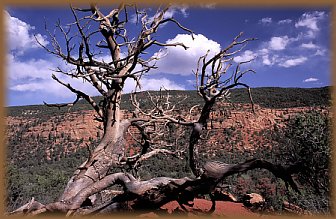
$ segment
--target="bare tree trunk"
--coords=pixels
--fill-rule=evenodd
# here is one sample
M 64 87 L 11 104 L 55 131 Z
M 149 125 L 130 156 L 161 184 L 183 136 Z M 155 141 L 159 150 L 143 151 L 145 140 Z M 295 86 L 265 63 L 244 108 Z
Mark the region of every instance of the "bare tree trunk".
M 105 111 L 106 115 L 104 123 L 104 133 L 100 142 L 91 153 L 89 158 L 81 165 L 77 169 L 69 181 L 63 193 L 58 200 L 67 200 L 73 197 L 84 188 L 89 187 L 93 183 L 103 178 L 111 167 L 118 165 L 119 159 L 125 156 L 124 152 L 125 142 L 124 135 L 129 125 L 129 121 L 125 120 L 121 121 L 122 117 L 120 107 L 121 95 L 121 91 L 113 93 L 107 101 Z
M 127 173 L 114 173 L 106 176 L 102 179 L 94 183 L 90 186 L 84 188 L 71 198 L 44 205 L 32 199 L 29 203 L 10 213 L 11 214 L 39 214 L 43 212 L 53 212 L 58 211 L 63 212 L 67 212 L 67 215 L 74 214 L 86 214 L 107 213 L 126 210 L 154 210 L 167 203 L 173 200 L 179 201 L 179 205 L 188 204 L 193 201 L 196 194 L 210 194 L 219 182 L 228 176 L 254 169 L 261 168 L 269 170 L 277 177 L 282 179 L 297 192 L 299 191 L 291 176 L 297 169 L 297 164 L 286 167 L 280 165 L 276 165 L 262 160 L 253 159 L 239 164 L 228 164 L 216 161 L 208 162 L 204 165 L 204 171 L 201 177 L 192 179 L 187 177 L 177 179 L 166 177 L 159 177 L 144 181 L 137 180 L 131 175 Z M 89 197 L 112 185 L 121 185 L 123 188 L 123 193 L 116 196 L 110 201 L 94 207 L 86 209 L 81 206 L 84 201 Z M 212 209 L 213 211 L 215 202 L 213 201 Z
M 215 102 L 214 100 L 209 100 L 211 101 L 206 102 L 202 109 L 201 114 L 198 120 L 194 125 L 189 141 L 189 156 L 190 154 L 189 163 L 190 167 L 193 173 L 196 177 L 198 177 L 202 175 L 203 171 L 201 168 L 201 164 L 199 162 L 199 156 L 198 149 L 197 145 L 199 140 L 201 137 L 202 130 L 206 127 L 208 119 L 209 119 L 210 113 Z
M 156 41 L 152 34 L 156 33 L 160 25 L 170 22 L 177 24 L 180 28 L 192 34 L 192 31 L 184 27 L 172 18 L 165 18 L 164 14 L 168 9 L 159 10 L 151 21 L 145 12 L 136 11 L 137 16 L 141 15 L 141 32 L 136 40 L 129 40 L 125 25 L 128 21 L 127 6 L 122 4 L 105 16 L 94 4 L 88 9 L 71 8 L 81 40 L 77 57 L 70 55 L 73 48 L 69 46 L 72 38 L 58 23 L 59 28 L 65 37 L 67 54 L 63 54 L 54 35 L 48 32 L 52 40 L 52 50 L 41 44 L 39 44 L 50 53 L 59 57 L 77 68 L 76 72 L 65 72 L 57 70 L 65 75 L 88 81 L 103 96 L 103 100 L 98 104 L 87 94 L 58 79 L 54 74 L 52 78 L 62 85 L 66 87 L 76 95 L 76 100 L 71 104 L 48 104 L 57 107 L 73 105 L 81 98 L 85 99 L 97 113 L 96 119 L 104 124 L 104 132 L 101 141 L 90 153 L 88 159 L 78 167 L 67 184 L 65 190 L 56 202 L 44 205 L 33 200 L 11 213 L 39 214 L 43 212 L 63 212 L 69 215 L 76 213 L 83 214 L 105 213 L 127 209 L 131 210 L 156 209 L 169 201 L 176 200 L 182 205 L 192 201 L 196 194 L 210 194 L 216 185 L 227 176 L 252 169 L 261 168 L 267 169 L 290 185 L 294 189 L 299 191 L 291 177 L 294 167 L 286 168 L 260 160 L 250 160 L 240 164 L 227 164 L 219 162 L 209 162 L 201 166 L 198 151 L 198 144 L 203 130 L 206 126 L 211 111 L 217 99 L 222 96 L 226 97 L 228 90 L 238 86 L 250 87 L 238 81 L 245 73 L 253 70 L 240 72 L 240 65 L 247 62 L 239 63 L 232 77 L 225 80 L 226 72 L 231 65 L 232 56 L 241 50 L 251 39 L 239 41 L 240 33 L 230 45 L 208 60 L 206 60 L 207 54 L 199 59 L 198 66 L 195 73 L 197 90 L 204 100 L 204 104 L 198 119 L 191 121 L 176 119 L 176 115 L 172 115 L 175 109 L 167 97 L 164 101 L 150 97 L 152 108 L 147 113 L 141 109 L 140 104 L 134 98 L 132 103 L 143 117 L 136 116 L 131 119 L 123 119 L 120 107 L 122 90 L 126 79 L 134 79 L 138 85 L 143 74 L 155 67 L 151 62 L 159 58 L 154 55 L 147 60 L 140 56 L 152 45 L 163 46 L 180 46 L 187 49 L 182 43 L 163 43 Z M 165 149 L 166 142 L 162 141 L 158 144 L 153 140 L 152 135 L 162 136 L 166 127 L 169 122 L 193 128 L 189 141 L 189 165 L 196 178 L 191 179 L 186 177 L 178 179 L 166 177 L 159 177 L 144 181 L 138 180 L 130 174 L 123 172 L 107 174 L 111 168 L 131 163 L 133 168 L 140 162 L 158 153 L 175 154 L 179 152 Z M 86 35 L 89 25 L 82 25 L 81 20 L 77 16 L 76 11 L 87 12 L 92 12 L 92 16 L 85 16 L 84 19 L 91 19 L 99 23 L 99 32 L 103 35 L 106 45 L 95 45 L 98 47 L 108 49 L 111 55 L 112 62 L 108 63 L 95 59 L 90 43 L 90 38 L 94 32 Z M 142 137 L 138 142 L 143 146 L 140 153 L 129 158 L 125 157 L 125 133 L 131 125 L 137 127 Z M 96 203 L 88 209 L 81 206 L 90 197 L 113 185 L 121 185 L 123 189 L 107 203 Z M 240 49 L 229 53 L 229 49 L 242 44 Z M 121 22 L 119 14 L 123 10 L 125 14 L 125 20 Z M 121 48 L 128 52 L 125 58 L 121 58 Z M 206 73 L 207 66 L 212 66 L 211 76 Z M 137 65 L 142 65 L 142 70 L 134 70 Z M 215 209 L 214 200 L 211 210 Z M 156 144 L 160 148 L 151 147 Z M 202 60 L 203 66 L 199 68 Z M 228 63 L 224 69 L 223 64 Z

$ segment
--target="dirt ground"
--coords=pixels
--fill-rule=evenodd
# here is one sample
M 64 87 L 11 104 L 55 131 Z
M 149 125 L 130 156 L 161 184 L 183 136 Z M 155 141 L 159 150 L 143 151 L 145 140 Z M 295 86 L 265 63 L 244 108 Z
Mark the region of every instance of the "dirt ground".
M 182 209 L 179 204 L 175 201 L 170 202 L 166 204 L 161 207 L 162 212 L 158 213 L 151 212 L 142 214 L 141 217 L 159 217 L 159 215 L 163 215 L 168 216 L 166 215 L 187 216 L 209 216 L 207 212 L 211 207 L 211 201 L 203 199 L 195 199 L 193 207 L 189 207 L 185 205 L 185 209 Z M 210 216 L 252 216 L 261 216 L 260 214 L 252 212 L 241 203 L 236 203 L 225 201 L 216 201 L 216 207 L 215 211 Z

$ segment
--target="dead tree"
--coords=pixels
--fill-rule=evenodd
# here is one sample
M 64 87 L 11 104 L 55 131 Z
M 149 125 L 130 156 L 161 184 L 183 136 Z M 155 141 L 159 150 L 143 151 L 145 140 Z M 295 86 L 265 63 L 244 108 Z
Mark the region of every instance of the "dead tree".
M 70 7 L 74 18 L 74 23 L 64 27 L 58 22 L 56 26 L 64 38 L 65 50 L 63 50 L 60 41 L 46 28 L 52 43 L 52 47 L 41 46 L 48 52 L 62 59 L 75 68 L 67 71 L 58 67 L 56 71 L 73 78 L 81 79 L 91 84 L 103 97 L 99 103 L 83 91 L 74 88 L 71 84 L 63 82 L 54 74 L 52 78 L 75 94 L 77 99 L 71 104 L 45 104 L 49 106 L 59 107 L 70 106 L 77 103 L 80 98 L 86 100 L 96 112 L 96 119 L 103 124 L 103 136 L 99 144 L 93 149 L 85 162 L 79 166 L 68 182 L 63 192 L 55 202 L 47 204 L 41 204 L 33 199 L 27 204 L 10 213 L 21 213 L 34 215 L 46 212 L 60 212 L 68 215 L 105 213 L 128 210 L 156 209 L 169 201 L 176 200 L 182 205 L 191 203 L 197 194 L 210 194 L 219 182 L 227 176 L 252 169 L 261 168 L 267 169 L 290 185 L 293 189 L 298 190 L 291 176 L 295 171 L 295 166 L 284 167 L 270 163 L 266 161 L 253 159 L 239 164 L 226 164 L 219 161 L 209 161 L 202 165 L 199 161 L 198 144 L 207 122 L 211 111 L 216 102 L 222 98 L 228 98 L 230 89 L 240 86 L 246 87 L 253 107 L 249 86 L 239 81 L 245 74 L 254 70 L 250 69 L 242 71 L 241 66 L 247 62 L 238 63 L 232 74 L 228 71 L 234 63 L 233 57 L 244 48 L 246 44 L 254 39 L 241 39 L 242 33 L 237 36 L 229 45 L 212 57 L 208 57 L 208 53 L 199 58 L 195 75 L 198 94 L 203 98 L 204 104 L 200 108 L 200 114 L 196 120 L 176 115 L 174 109 L 178 103 L 171 104 L 169 95 L 149 96 L 149 100 L 152 105 L 151 109 L 143 109 L 137 98 L 137 93 L 133 92 L 131 100 L 135 110 L 133 118 L 123 119 L 120 106 L 122 93 L 126 80 L 135 80 L 139 87 L 142 75 L 155 67 L 155 60 L 159 58 L 155 55 L 144 60 L 143 55 L 151 47 L 155 45 L 159 47 L 180 46 L 187 49 L 182 43 L 167 44 L 156 41 L 154 35 L 164 23 L 173 23 L 193 37 L 193 32 L 183 26 L 173 18 L 168 18 L 164 16 L 168 8 L 158 10 L 154 17 L 149 17 L 146 12 L 137 10 L 135 6 L 121 4 L 105 16 L 95 4 L 86 9 Z M 130 166 L 137 169 L 143 161 L 158 154 L 179 156 L 183 153 L 189 153 L 189 165 L 195 177 L 178 179 L 166 177 L 159 177 L 143 181 L 126 172 L 120 172 L 108 173 L 112 168 Z M 164 142 L 158 136 L 163 134 L 168 124 L 175 124 L 186 129 L 191 129 L 188 146 L 179 150 L 170 150 L 164 147 Z M 142 147 L 139 153 L 127 158 L 125 151 L 125 135 L 131 126 L 138 128 L 141 137 L 138 141 Z M 117 192 L 109 202 L 96 204 L 93 198 L 96 194 L 113 185 L 122 185 L 122 190 Z M 128 20 L 128 11 L 135 8 L 137 19 L 141 30 L 137 37 L 130 39 L 126 27 Z M 102 61 L 98 59 L 99 53 L 94 53 L 94 48 L 107 50 L 111 57 L 110 61 Z M 92 45 L 93 37 L 103 37 L 96 45 Z M 72 44 L 79 39 L 77 47 Z M 85 13 L 80 18 L 77 13 Z M 212 211 L 216 203 L 213 201 Z M 84 205 L 88 200 L 90 205 Z M 91 30 L 95 25 L 97 29 Z

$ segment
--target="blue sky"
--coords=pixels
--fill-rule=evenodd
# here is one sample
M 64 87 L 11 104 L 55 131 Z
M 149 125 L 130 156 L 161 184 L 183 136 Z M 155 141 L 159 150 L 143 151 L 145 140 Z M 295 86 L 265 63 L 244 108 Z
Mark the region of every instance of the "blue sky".
M 186 51 L 179 47 L 169 47 L 165 52 L 166 56 L 157 62 L 159 69 L 151 72 L 142 79 L 143 89 L 155 90 L 163 86 L 168 89 L 174 89 L 189 90 L 194 88 L 194 76 L 191 70 L 195 70 L 198 58 L 206 53 L 209 48 L 211 54 L 218 52 L 231 42 L 234 37 L 243 31 L 243 37 L 254 37 L 259 39 L 251 42 L 235 58 L 236 62 L 255 59 L 245 67 L 254 69 L 256 74 L 246 75 L 243 81 L 253 87 L 318 87 L 331 85 L 330 34 L 331 30 L 330 17 L 331 10 L 327 8 L 227 8 L 211 4 L 207 5 L 189 7 L 185 5 L 171 7 L 166 16 L 172 16 L 182 24 L 195 32 L 195 41 L 187 33 L 171 23 L 163 26 L 155 37 L 162 42 L 182 42 L 191 48 Z M 42 104 L 44 100 L 49 103 L 74 101 L 75 97 L 72 93 L 51 79 L 52 70 L 59 66 L 65 68 L 67 67 L 62 61 L 50 55 L 36 44 L 34 34 L 45 46 L 50 46 L 50 41 L 44 28 L 44 21 L 40 19 L 45 17 L 49 29 L 53 31 L 55 23 L 59 17 L 64 25 L 73 21 L 71 11 L 66 7 L 41 8 L 25 7 L 8 7 L 5 14 L 7 37 L 7 97 L 6 106 L 19 105 Z M 87 84 L 60 76 L 64 81 L 71 82 L 73 86 L 92 95 L 98 94 Z M 125 92 L 129 92 L 134 89 L 134 83 L 130 82 L 125 85 Z M 136 34 L 138 30 L 131 22 L 129 34 Z M 149 50 L 149 54 L 160 53 L 158 46 Z M 102 54 L 102 59 L 109 59 L 108 54 Z M 103 8 L 103 12 L 108 12 L 110 8 Z M 151 9 L 149 13 L 154 13 L 155 9 Z M 61 37 L 57 32 L 55 37 Z M 131 18 L 133 12 L 129 11 Z

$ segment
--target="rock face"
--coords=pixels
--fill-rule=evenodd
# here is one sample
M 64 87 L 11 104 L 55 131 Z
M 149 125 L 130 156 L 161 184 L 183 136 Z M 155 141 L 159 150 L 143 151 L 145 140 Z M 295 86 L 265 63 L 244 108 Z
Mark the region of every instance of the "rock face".
M 262 207 L 265 202 L 265 200 L 260 194 L 254 193 L 250 193 L 243 196 L 243 204 L 247 207 L 251 207 L 255 209 Z
M 95 114 L 93 110 L 85 110 L 51 115 L 42 119 L 42 111 L 37 111 L 33 114 L 28 110 L 20 115 L 6 117 L 7 131 L 6 129 L 7 142 L 17 151 L 22 151 L 16 154 L 15 159 L 24 159 L 24 154 L 41 153 L 39 147 L 43 148 L 44 152 L 44 157 L 48 159 L 60 159 L 61 154 L 64 156 L 75 151 L 79 148 L 86 148 L 87 144 L 102 136 L 101 124 L 93 120 Z M 210 115 L 210 119 L 207 125 L 204 144 L 207 144 L 207 151 L 199 151 L 210 157 L 215 155 L 217 151 L 230 150 L 247 150 L 252 151 L 257 147 L 269 148 L 273 145 L 270 139 L 270 132 L 277 127 L 281 127 L 287 119 L 297 114 L 310 110 L 320 110 L 319 108 L 303 107 L 280 109 L 273 109 L 263 108 L 257 105 L 255 107 L 255 112 L 253 113 L 249 104 L 236 104 L 234 108 L 226 103 L 218 103 Z M 179 111 L 181 116 L 191 120 L 197 119 L 198 114 L 196 111 L 190 114 L 188 109 Z M 128 118 L 132 117 L 132 112 L 124 111 L 124 118 Z M 132 154 L 137 152 L 135 148 L 127 146 L 127 150 Z M 127 140 L 130 146 L 132 143 L 132 137 L 128 135 Z

